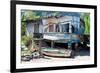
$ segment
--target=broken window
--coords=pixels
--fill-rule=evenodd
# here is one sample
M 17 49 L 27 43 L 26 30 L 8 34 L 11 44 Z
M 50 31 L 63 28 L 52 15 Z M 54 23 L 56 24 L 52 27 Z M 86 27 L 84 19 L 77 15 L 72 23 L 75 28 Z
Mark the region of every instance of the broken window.
M 61 32 L 69 32 L 69 23 L 65 24 L 62 24 L 60 30 L 61 28 Z
M 60 33 L 61 32 L 73 33 L 74 31 L 74 26 L 69 23 L 65 23 L 67 24 L 61 24 L 60 28 L 61 26 L 60 31 L 61 29 Z

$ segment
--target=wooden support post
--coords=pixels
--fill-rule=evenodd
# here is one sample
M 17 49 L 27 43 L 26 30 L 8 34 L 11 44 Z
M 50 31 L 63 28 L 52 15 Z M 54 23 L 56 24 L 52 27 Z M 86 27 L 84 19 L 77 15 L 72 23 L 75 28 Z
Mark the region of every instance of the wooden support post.
M 40 57 L 42 57 L 41 48 L 41 40 L 39 40 L 39 49 Z
M 70 41 L 68 44 L 68 49 L 72 49 L 72 43 Z
M 52 39 L 51 44 L 51 48 L 54 48 L 54 41 Z
M 39 49 L 40 57 L 43 58 L 44 58 L 42 51 L 42 47 L 41 44 L 42 46 L 41 42 L 42 44 L 42 39 L 40 39 L 39 42 Z
M 75 51 L 76 55 L 79 55 L 79 52 L 78 43 L 75 43 Z

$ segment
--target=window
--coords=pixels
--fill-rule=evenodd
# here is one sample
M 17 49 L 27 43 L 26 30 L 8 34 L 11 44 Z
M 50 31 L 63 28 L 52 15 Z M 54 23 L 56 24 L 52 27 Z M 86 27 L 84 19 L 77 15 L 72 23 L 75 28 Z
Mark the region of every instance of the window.
M 54 32 L 54 26 L 53 25 L 49 25 L 49 32 Z
M 69 32 L 69 27 L 70 23 L 65 23 L 67 24 L 61 24 L 61 29 L 60 27 L 61 32 Z

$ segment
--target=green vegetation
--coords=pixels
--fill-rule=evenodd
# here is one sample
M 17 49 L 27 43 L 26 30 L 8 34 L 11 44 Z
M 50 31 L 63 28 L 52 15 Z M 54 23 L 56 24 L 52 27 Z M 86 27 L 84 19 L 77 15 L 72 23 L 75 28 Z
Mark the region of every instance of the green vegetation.
M 21 36 L 25 35 L 26 33 L 26 22 L 21 22 Z
M 21 37 L 21 42 L 26 46 L 28 46 L 32 41 L 32 37 L 31 36 L 27 36 L 25 35 Z
M 27 55 L 31 55 L 33 53 L 29 50 L 24 50 L 26 51 L 21 51 L 21 55 L 23 56 Z
M 21 34 L 23 37 L 26 33 L 26 25 L 28 20 L 37 20 L 41 18 L 41 12 L 39 11 L 26 10 L 22 10 L 21 13 Z
M 90 13 L 81 13 L 81 18 L 84 22 L 85 26 L 85 29 L 84 34 L 90 34 Z
M 38 14 L 41 12 L 37 11 L 27 10 L 29 11 L 25 10 L 24 11 L 23 10 L 21 14 L 22 16 L 22 21 L 33 20 L 35 20 L 40 19 L 41 15 L 42 14 Z
M 86 12 L 84 17 L 85 25 L 85 32 L 83 33 L 87 34 L 90 34 L 90 14 L 88 12 L 86 15 Z

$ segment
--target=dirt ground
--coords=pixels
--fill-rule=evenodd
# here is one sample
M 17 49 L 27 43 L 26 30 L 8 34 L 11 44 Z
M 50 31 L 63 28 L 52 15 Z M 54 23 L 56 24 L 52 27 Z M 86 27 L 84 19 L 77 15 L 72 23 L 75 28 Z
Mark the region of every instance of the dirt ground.
M 30 61 L 27 62 L 38 63 L 44 62 L 42 63 L 47 62 L 54 62 L 61 61 L 59 62 L 63 61 L 61 62 L 68 61 L 86 61 L 90 60 L 90 51 L 85 49 L 86 50 L 81 50 L 76 52 L 75 55 L 75 57 L 73 58 L 58 58 L 52 57 L 44 56 L 44 58 L 33 59 Z

